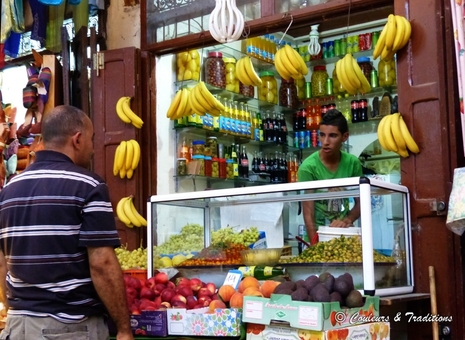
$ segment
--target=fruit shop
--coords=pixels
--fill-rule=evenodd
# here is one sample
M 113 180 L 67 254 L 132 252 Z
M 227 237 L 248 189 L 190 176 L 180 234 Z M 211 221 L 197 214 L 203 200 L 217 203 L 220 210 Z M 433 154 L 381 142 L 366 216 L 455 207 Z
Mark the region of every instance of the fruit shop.
M 351 339 L 361 337 L 373 339 L 416 339 L 439 332 L 444 340 L 463 333 L 463 290 L 449 291 L 450 275 L 458 279 L 452 284 L 461 287 L 464 273 L 459 264 L 463 251 L 460 239 L 444 227 L 453 169 L 463 163 L 455 76 L 448 70 L 456 70 L 450 7 L 439 1 L 361 0 L 211 1 L 206 5 L 197 0 L 188 0 L 169 5 L 159 1 L 140 2 L 140 41 L 129 45 L 113 40 L 113 48 L 94 53 L 89 87 L 81 82 L 82 92 L 91 94 L 92 102 L 80 96 L 82 107 L 92 113 L 96 128 L 94 170 L 107 181 L 123 246 L 115 250 L 125 275 L 126 293 L 134 334 L 138 337 L 228 337 L 252 339 Z M 342 112 L 349 124 L 350 137 L 342 148 L 361 159 L 367 179 L 324 180 L 311 183 L 297 183 L 297 170 L 304 159 L 319 149 L 318 126 L 322 116 L 333 107 Z M 322 226 L 316 246 L 303 244 L 301 201 L 322 199 L 329 204 L 360 199 L 363 213 L 352 229 L 336 230 Z M 452 317 L 450 323 L 423 324 L 392 321 L 399 310 L 419 315 L 434 314 Z M 55 78 L 49 92 L 55 93 L 48 105 L 66 102 L 54 75 L 70 73 L 69 66 L 46 58 Z M 108 27 L 119 26 L 114 12 L 108 11 Z M 437 289 L 431 288 L 428 269 L 434 268 Z M 125 4 L 126 12 L 135 6 Z

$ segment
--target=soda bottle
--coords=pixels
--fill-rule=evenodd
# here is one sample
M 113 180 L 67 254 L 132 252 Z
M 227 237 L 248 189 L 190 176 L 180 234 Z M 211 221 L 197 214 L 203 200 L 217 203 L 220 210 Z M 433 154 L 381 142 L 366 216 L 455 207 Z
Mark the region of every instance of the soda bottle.
M 189 157 L 189 149 L 188 145 L 186 141 L 186 139 L 184 136 L 182 143 L 180 147 L 179 156 L 181 158 L 186 158 L 186 161 Z
M 367 99 L 362 99 L 360 100 L 359 101 L 359 106 L 358 111 L 359 109 L 359 115 L 360 121 L 367 121 L 368 119 L 368 110 Z
M 242 176 L 240 177 L 247 178 L 249 177 L 249 165 L 248 158 L 245 145 L 242 148 L 242 152 L 240 160 L 241 160 L 242 174 Z
M 254 154 L 252 162 L 252 171 L 255 173 L 261 172 L 259 170 L 259 159 L 258 152 L 256 151 L 254 151 Z
M 275 143 L 279 143 L 278 138 L 279 140 L 280 131 L 280 127 L 278 124 L 279 121 L 276 113 L 273 112 L 272 118 L 273 132 L 273 142 Z
M 239 177 L 238 156 L 237 158 L 236 146 L 237 145 L 233 144 L 231 146 L 231 157 L 233 160 L 233 165 L 234 177 L 237 178 Z
M 267 111 L 266 123 L 267 127 L 266 132 L 266 141 L 269 142 L 273 142 L 274 136 L 274 130 L 273 119 L 272 115 L 268 112 Z
M 359 103 L 358 100 L 354 99 L 351 102 L 351 113 L 352 123 L 356 123 L 360 121 L 359 107 Z

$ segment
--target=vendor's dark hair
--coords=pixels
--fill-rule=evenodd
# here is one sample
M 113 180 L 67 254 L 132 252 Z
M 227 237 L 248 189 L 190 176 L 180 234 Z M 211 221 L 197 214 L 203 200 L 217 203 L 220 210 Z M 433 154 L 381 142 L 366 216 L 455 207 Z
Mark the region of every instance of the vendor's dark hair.
M 321 120 L 320 125 L 326 125 L 337 126 L 339 131 L 343 134 L 347 132 L 348 132 L 348 124 L 346 119 L 341 112 L 335 109 L 332 109 L 327 111 L 324 115 Z

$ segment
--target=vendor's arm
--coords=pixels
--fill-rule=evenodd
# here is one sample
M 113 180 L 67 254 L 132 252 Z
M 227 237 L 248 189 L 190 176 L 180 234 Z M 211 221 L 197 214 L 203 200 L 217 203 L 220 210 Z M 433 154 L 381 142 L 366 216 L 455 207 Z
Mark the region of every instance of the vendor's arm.
M 4 306 L 4 310 L 5 312 L 9 309 L 6 291 L 6 283 L 7 265 L 5 257 L 2 251 L 0 251 L 0 302 L 2 302 Z
M 353 226 L 353 224 L 360 216 L 360 202 L 359 198 L 354 198 L 355 203 L 353 208 L 350 211 L 348 215 L 341 220 L 333 220 L 330 225 L 330 227 L 335 227 L 344 228 L 348 227 Z
M 314 212 L 315 212 L 314 205 L 314 201 L 303 201 L 302 204 L 302 208 L 304 221 L 308 238 L 309 241 L 311 242 L 314 238 L 317 233 L 317 225 L 316 227 Z
M 114 251 L 113 247 L 88 247 L 88 253 L 90 265 L 90 271 L 93 283 L 100 298 L 104 304 L 116 325 L 118 333 L 116 339 L 119 340 L 134 340 L 131 329 L 129 311 L 127 306 L 123 276 L 121 268 Z

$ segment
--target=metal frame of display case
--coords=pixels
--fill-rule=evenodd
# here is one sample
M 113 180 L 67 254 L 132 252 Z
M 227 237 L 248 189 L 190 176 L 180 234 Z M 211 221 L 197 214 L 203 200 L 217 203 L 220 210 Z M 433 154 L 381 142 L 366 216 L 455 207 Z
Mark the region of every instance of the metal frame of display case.
M 300 192 L 300 194 L 283 195 L 282 197 L 273 197 L 273 202 L 299 202 L 305 200 L 358 197 L 360 198 L 360 217 L 362 240 L 363 289 L 365 295 L 375 295 L 375 282 L 373 244 L 371 195 L 398 193 L 402 194 L 402 200 L 404 231 L 404 243 L 405 249 L 407 282 L 407 286 L 382 288 L 376 290 L 376 295 L 387 295 L 404 294 L 413 292 L 413 265 L 412 258 L 410 201 L 408 188 L 404 186 L 366 177 L 352 177 L 348 178 L 314 181 L 273 185 L 271 186 L 236 188 L 197 192 L 179 193 L 164 195 L 157 195 L 151 196 L 147 204 L 148 236 L 148 261 L 147 265 L 149 276 L 153 275 L 154 268 L 153 261 L 153 245 L 154 227 L 153 204 L 161 204 L 174 206 L 204 208 L 204 238 L 205 246 L 210 245 L 210 208 L 224 206 L 260 203 L 264 203 L 261 197 L 242 198 L 243 196 L 275 193 Z M 313 190 L 334 188 L 336 187 L 350 187 L 348 191 L 307 192 Z M 223 197 L 233 197 L 241 195 L 241 200 L 223 202 L 219 201 L 211 201 L 211 199 Z

